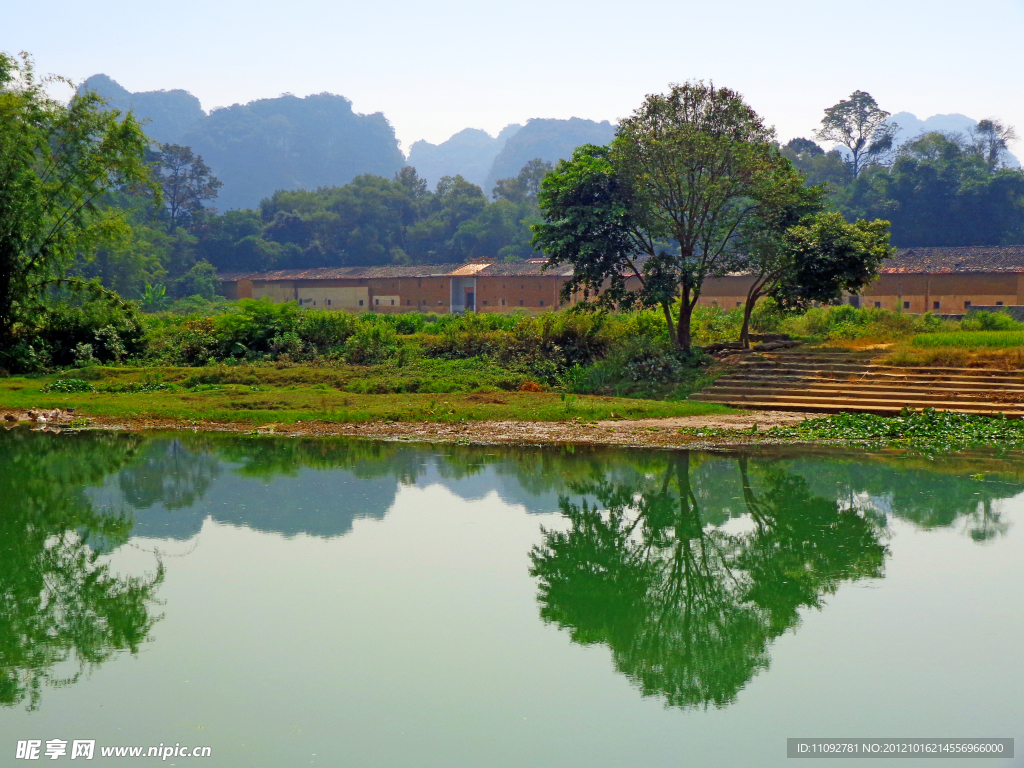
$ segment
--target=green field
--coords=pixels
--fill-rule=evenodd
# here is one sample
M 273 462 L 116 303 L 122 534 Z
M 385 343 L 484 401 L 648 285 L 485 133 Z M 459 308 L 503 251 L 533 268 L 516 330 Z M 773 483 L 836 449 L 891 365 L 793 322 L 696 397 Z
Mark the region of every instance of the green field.
M 914 347 L 935 348 L 992 348 L 1007 349 L 1017 347 L 1024 347 L 1024 331 L 1018 330 L 1005 330 L 1003 331 L 954 331 L 919 334 L 913 338 L 912 343 Z

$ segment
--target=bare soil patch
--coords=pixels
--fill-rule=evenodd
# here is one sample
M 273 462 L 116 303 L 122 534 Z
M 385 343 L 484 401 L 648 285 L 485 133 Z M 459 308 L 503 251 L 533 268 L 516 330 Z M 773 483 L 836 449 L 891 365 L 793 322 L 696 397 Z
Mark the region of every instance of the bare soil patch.
M 814 415 L 797 412 L 750 411 L 740 413 L 651 419 L 595 421 L 576 420 L 560 422 L 521 421 L 391 422 L 336 423 L 327 421 L 303 421 L 293 424 L 269 424 L 254 429 L 251 424 L 140 418 L 117 420 L 89 419 L 89 428 L 130 430 L 173 430 L 212 431 L 311 437 L 330 437 L 339 436 L 432 443 L 548 445 L 596 445 L 663 448 L 693 448 L 756 444 L 770 442 L 763 432 L 773 426 L 801 421 Z M 22 423 L 29 422 L 47 431 L 62 431 L 69 428 L 69 414 L 62 414 L 63 418 L 42 423 L 27 418 L 27 412 L 13 414 Z M 700 434 L 702 429 L 727 431 L 711 435 Z M 17 422 L 5 420 L 7 427 L 15 426 Z

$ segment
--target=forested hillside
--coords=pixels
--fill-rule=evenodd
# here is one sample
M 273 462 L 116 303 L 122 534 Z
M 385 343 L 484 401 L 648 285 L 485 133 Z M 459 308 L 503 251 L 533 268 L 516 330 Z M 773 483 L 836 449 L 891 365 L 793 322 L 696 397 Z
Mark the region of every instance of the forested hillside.
M 97 74 L 87 79 L 79 90 L 94 92 L 106 99 L 109 106 L 123 112 L 133 111 L 141 119 L 149 120 L 144 129 L 149 137 L 160 143 L 180 143 L 186 131 L 206 117 L 198 98 L 183 90 L 139 92 L 131 93 L 107 75 Z
M 301 98 L 288 95 L 215 110 L 185 133 L 181 142 L 200 154 L 224 184 L 217 206 L 227 209 L 254 207 L 278 190 L 298 190 L 346 184 L 360 174 L 392 175 L 404 165 L 404 159 L 392 128 L 382 113 L 366 115 L 353 112 L 350 100 L 341 96 L 324 93 Z
M 534 157 L 555 165 L 559 160 L 570 158 L 574 149 L 584 144 L 605 145 L 611 141 L 615 133 L 615 126 L 607 121 L 599 122 L 574 117 L 567 120 L 553 119 L 530 119 L 525 126 L 510 137 L 496 157 L 484 185 L 485 191 L 489 196 L 497 180 L 514 176 Z
M 407 163 L 416 168 L 418 173 L 433 188 L 442 177 L 460 175 L 471 183 L 484 188 L 494 160 L 508 139 L 521 129 L 521 124 L 509 124 L 495 137 L 480 129 L 467 128 L 455 134 L 446 141 L 436 145 L 423 140 L 412 143 Z
M 204 113 L 197 98 L 182 90 L 130 93 L 106 75 L 95 75 L 82 86 L 105 97 L 111 106 L 122 111 L 134 110 L 137 117 L 148 120 L 145 130 L 155 142 L 187 145 L 199 154 L 223 183 L 216 206 L 222 210 L 254 207 L 278 190 L 313 189 L 322 186 L 344 185 L 360 174 L 393 175 L 405 162 L 392 128 L 381 113 L 365 115 L 354 112 L 348 99 L 332 94 L 319 94 L 301 98 L 289 95 L 237 105 Z
M 214 272 L 408 263 L 451 262 L 476 258 L 523 259 L 533 255 L 531 226 L 542 221 L 537 194 L 543 175 L 582 144 L 608 145 L 616 136 L 613 124 L 580 119 L 532 119 L 525 126 L 509 125 L 496 138 L 479 129 L 465 129 L 439 145 L 416 141 L 407 161 L 401 154 L 393 130 L 382 114 L 359 115 L 341 95 L 321 94 L 303 98 L 287 95 L 203 113 L 198 100 L 184 91 L 130 93 L 106 76 L 97 75 L 85 87 L 104 96 L 111 106 L 148 118 L 147 133 L 162 143 L 149 154 L 164 202 L 156 207 L 153 196 L 126 189 L 110 196 L 109 204 L 126 212 L 132 236 L 106 245 L 74 265 L 75 274 L 98 279 L 124 296 L 153 303 L 194 294 L 213 296 Z M 1024 177 L 1009 150 L 1016 134 L 997 120 L 974 121 L 962 115 L 937 115 L 923 121 L 908 113 L 888 114 L 865 92 L 829 108 L 815 139 L 793 139 L 780 150 L 805 175 L 807 185 L 826 184 L 826 200 L 848 220 L 890 220 L 893 244 L 901 247 L 1024 244 Z M 860 144 L 849 138 L 861 130 Z

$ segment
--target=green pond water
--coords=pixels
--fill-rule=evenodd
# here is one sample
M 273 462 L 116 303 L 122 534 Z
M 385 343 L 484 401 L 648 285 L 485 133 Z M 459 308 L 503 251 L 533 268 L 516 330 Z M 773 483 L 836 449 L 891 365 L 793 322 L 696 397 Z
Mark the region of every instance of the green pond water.
M 990 452 L 929 457 L 852 450 L 766 449 L 729 453 L 414 446 L 392 443 L 214 435 L 46 434 L 16 429 L 0 433 L 0 765 L 41 764 L 14 759 L 18 740 L 96 740 L 95 765 L 436 767 L 787 766 L 786 737 L 1013 737 L 1024 748 L 1024 459 Z M 209 745 L 209 758 L 103 758 L 100 746 Z M 1021 765 L 1015 760 L 945 760 L 937 765 Z M 872 760 L 869 765 L 915 765 L 921 760 Z

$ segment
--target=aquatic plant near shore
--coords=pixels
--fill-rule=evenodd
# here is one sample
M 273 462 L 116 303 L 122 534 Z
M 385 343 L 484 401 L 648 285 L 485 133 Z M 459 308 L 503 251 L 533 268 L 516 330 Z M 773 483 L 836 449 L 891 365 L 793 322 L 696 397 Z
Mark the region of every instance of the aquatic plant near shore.
M 928 409 L 921 411 L 906 409 L 897 417 L 843 413 L 805 421 L 797 425 L 775 427 L 768 433 L 773 437 L 791 440 L 854 442 L 865 443 L 878 446 L 901 445 L 933 451 L 951 451 L 973 446 L 1010 447 L 1024 445 L 1024 420 L 1010 420 L 1001 414 L 994 416 L 974 415 Z

